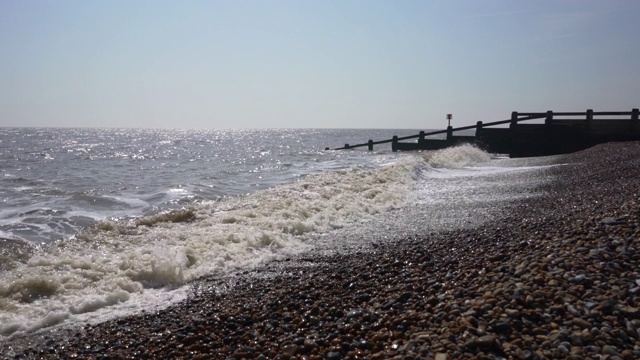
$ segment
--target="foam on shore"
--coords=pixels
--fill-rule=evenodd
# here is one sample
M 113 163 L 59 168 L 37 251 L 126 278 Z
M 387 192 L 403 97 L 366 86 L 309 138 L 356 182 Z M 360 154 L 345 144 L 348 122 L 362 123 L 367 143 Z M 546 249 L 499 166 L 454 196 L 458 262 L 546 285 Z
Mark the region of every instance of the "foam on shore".
M 200 277 L 221 275 L 233 269 L 249 268 L 279 257 L 297 254 L 313 247 L 310 235 L 326 233 L 403 206 L 428 167 L 421 157 L 407 157 L 378 169 L 364 169 L 325 173 L 244 196 L 228 197 L 218 200 L 194 205 L 183 211 L 183 218 L 172 213 L 152 217 L 102 222 L 70 239 L 40 249 L 27 261 L 11 261 L 0 282 L 0 335 L 6 336 L 18 331 L 31 331 L 66 321 L 94 321 L 138 311 L 140 307 L 166 306 L 185 297 L 187 289 L 182 286 Z

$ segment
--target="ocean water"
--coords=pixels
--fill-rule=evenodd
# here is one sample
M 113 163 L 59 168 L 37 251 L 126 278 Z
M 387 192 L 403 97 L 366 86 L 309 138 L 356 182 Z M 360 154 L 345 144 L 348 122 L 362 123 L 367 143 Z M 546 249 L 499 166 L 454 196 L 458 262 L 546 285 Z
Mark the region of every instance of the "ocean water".
M 467 145 L 436 152 L 393 153 L 384 144 L 369 152 L 366 148 L 344 151 L 327 151 L 323 148 L 416 134 L 418 130 L 331 130 L 325 129 L 215 130 L 0 128 L 0 338 L 57 327 L 90 323 L 170 305 L 189 296 L 191 282 L 204 277 L 219 276 L 322 247 L 338 250 L 375 238 L 384 239 L 424 232 L 474 226 L 499 216 L 505 201 L 535 196 L 536 183 L 548 181 L 543 175 L 544 161 L 506 159 Z

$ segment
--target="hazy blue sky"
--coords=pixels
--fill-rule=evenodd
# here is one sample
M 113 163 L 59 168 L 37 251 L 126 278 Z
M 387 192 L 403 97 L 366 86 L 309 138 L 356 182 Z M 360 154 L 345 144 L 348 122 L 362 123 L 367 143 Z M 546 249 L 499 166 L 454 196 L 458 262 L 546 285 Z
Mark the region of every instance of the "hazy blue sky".
M 327 127 L 370 128 L 440 128 L 446 125 L 445 114 L 454 113 L 453 125 L 466 125 L 509 118 L 511 111 L 629 110 L 640 105 L 640 1 L 560 0 L 324 1 L 123 1 L 38 1 L 4 0 L 0 2 L 0 126 L 218 128 Z

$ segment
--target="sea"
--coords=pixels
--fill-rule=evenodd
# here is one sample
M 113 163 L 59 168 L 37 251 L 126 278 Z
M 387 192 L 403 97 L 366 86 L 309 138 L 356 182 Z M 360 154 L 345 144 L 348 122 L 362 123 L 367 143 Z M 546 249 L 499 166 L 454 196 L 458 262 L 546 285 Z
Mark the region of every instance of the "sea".
M 170 306 L 192 295 L 194 281 L 259 267 L 279 259 L 322 251 L 350 251 L 372 241 L 381 242 L 425 233 L 477 226 L 500 217 L 509 201 L 539 196 L 539 185 L 550 180 L 543 169 L 551 165 L 536 159 L 512 159 L 467 145 L 438 151 L 392 152 L 389 144 L 346 150 L 324 150 L 354 144 L 416 134 L 420 130 L 359 129 L 276 129 L 226 130 L 56 128 L 0 128 L 0 340 L 61 327 L 80 326 Z

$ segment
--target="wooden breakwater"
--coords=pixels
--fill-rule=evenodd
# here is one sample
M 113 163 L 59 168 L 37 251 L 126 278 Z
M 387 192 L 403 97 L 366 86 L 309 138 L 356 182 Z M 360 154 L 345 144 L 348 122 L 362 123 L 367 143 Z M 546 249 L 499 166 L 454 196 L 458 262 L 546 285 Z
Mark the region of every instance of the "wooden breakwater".
M 624 112 L 613 111 L 595 112 L 589 109 L 585 112 L 529 112 L 525 113 L 513 112 L 510 119 L 487 123 L 479 121 L 474 125 L 455 128 L 448 126 L 446 130 L 424 132 L 414 135 L 401 137 L 395 136 L 391 139 L 379 141 L 368 140 L 368 142 L 354 145 L 347 144 L 334 150 L 350 149 L 367 146 L 370 151 L 376 145 L 390 143 L 393 151 L 424 150 L 437 150 L 466 143 L 472 144 L 491 153 L 509 154 L 510 157 L 544 156 L 569 153 L 585 149 L 601 143 L 625 141 L 640 141 L 640 130 L 639 109 L 635 108 L 630 111 Z M 458 132 L 475 130 L 475 135 L 455 135 Z M 447 136 L 441 139 L 426 138 L 435 135 Z M 536 119 L 539 123 L 524 123 Z M 418 141 L 404 142 L 415 138 Z

